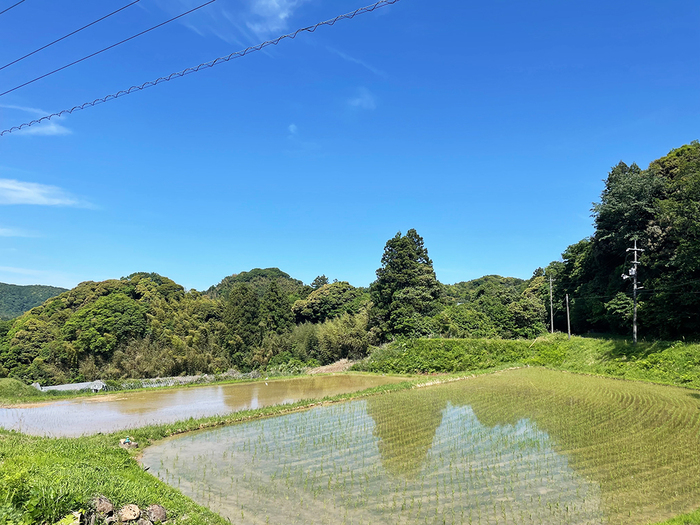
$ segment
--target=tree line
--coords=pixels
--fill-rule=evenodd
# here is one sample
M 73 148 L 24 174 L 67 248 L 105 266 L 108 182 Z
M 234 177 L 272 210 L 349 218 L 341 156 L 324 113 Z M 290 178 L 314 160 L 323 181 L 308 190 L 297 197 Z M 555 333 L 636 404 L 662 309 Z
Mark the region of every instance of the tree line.
M 647 169 L 621 162 L 612 168 L 608 175 L 599 201 L 592 208 L 595 230 L 594 234 L 566 248 L 560 261 L 555 261 L 539 272 L 554 279 L 555 326 L 563 330 L 566 326 L 564 302 L 567 293 L 570 297 L 572 329 L 577 333 L 592 332 L 630 334 L 633 304 L 631 282 L 621 277 L 629 272 L 633 255 L 628 251 L 635 243 L 645 251 L 641 255 L 638 276 L 641 289 L 639 293 L 639 317 L 640 335 L 652 338 L 680 339 L 700 336 L 700 201 L 700 142 L 694 141 L 649 164 Z
M 536 270 L 528 280 L 493 275 L 446 286 L 437 280 L 424 240 L 413 228 L 387 240 L 375 280 L 367 289 L 320 275 L 309 286 L 276 268 L 256 269 L 229 276 L 205 292 L 186 289 L 169 279 L 154 273 L 136 273 L 120 279 L 82 283 L 0 326 L 0 374 L 46 384 L 98 378 L 149 377 L 223 371 L 233 367 L 241 371 L 276 368 L 283 371 L 366 356 L 370 348 L 400 338 L 442 337 L 449 338 L 534 338 L 548 330 L 549 278 L 553 279 L 555 328 L 566 329 L 564 297 L 570 297 L 572 329 L 577 333 L 592 331 L 630 333 L 631 306 L 629 283 L 620 276 L 629 269 L 629 248 L 635 239 L 644 250 L 641 260 L 640 322 L 642 335 L 671 338 L 694 337 L 700 333 L 700 319 L 697 314 L 700 300 L 700 145 L 697 141 L 672 151 L 645 169 L 620 163 L 609 172 L 600 200 L 593 207 L 595 234 L 567 248 L 559 260 Z
M 531 337 L 544 330 L 544 299 L 536 293 L 541 277 L 528 281 L 491 276 L 472 282 L 449 286 L 438 282 L 422 238 L 412 229 L 387 241 L 376 281 L 369 288 L 355 287 L 344 281 L 331 281 L 323 274 L 307 285 L 276 268 L 256 269 L 227 277 L 206 292 L 188 291 L 167 277 L 154 273 L 136 273 L 120 279 L 84 283 L 49 300 L 0 327 L 0 375 L 47 384 L 102 378 L 113 379 L 221 372 L 233 368 L 243 371 L 274 368 L 290 371 L 304 367 L 327 364 L 343 358 L 357 359 L 366 356 L 370 347 L 400 337 L 442 336 L 447 337 Z

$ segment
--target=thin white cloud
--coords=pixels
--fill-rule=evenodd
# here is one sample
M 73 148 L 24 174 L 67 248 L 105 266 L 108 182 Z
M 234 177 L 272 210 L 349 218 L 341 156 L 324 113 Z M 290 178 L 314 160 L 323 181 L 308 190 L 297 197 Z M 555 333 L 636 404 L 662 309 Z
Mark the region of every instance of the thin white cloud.
M 17 132 L 17 134 L 44 136 L 55 136 L 72 134 L 72 131 L 64 126 L 53 120 L 50 120 L 24 128 Z
M 60 123 L 65 121 L 65 117 L 54 117 L 51 119 L 38 124 L 33 124 L 32 126 L 23 128 L 15 133 L 19 135 L 50 136 L 54 136 L 67 135 L 72 133 L 72 131 Z M 50 113 L 41 109 L 32 107 L 13 105 L 0 105 L 0 109 L 13 110 L 32 115 L 32 117 L 43 117 Z
M 285 150 L 289 153 L 294 153 L 318 151 L 320 149 L 320 145 L 314 141 L 306 140 L 296 124 L 292 123 L 287 127 L 288 134 L 287 137 L 287 145 L 293 149 Z
M 8 179 L 0 178 L 0 205 L 7 205 L 28 204 L 33 205 L 56 206 L 90 207 L 89 203 L 84 202 L 59 187 L 36 183 L 19 181 L 14 179 Z
M 37 237 L 38 235 L 32 232 L 20 229 L 3 227 L 0 226 L 0 237 Z
M 23 275 L 41 275 L 46 272 L 35 270 L 22 268 L 12 267 L 0 266 L 0 272 L 16 274 Z
M 327 46 L 326 49 L 332 53 L 337 55 L 344 60 L 361 66 L 365 68 L 378 76 L 386 79 L 389 76 L 384 72 L 361 60 L 351 56 L 343 52 L 331 47 Z
M 75 286 L 82 276 L 78 276 L 64 273 L 59 271 L 50 271 L 8 266 L 0 266 L 0 282 L 9 283 L 20 285 L 45 284 L 70 288 Z
M 272 33 L 283 31 L 289 28 L 288 22 L 294 11 L 301 5 L 309 0 L 253 0 L 251 4 L 250 11 L 253 19 L 246 22 L 247 27 L 258 36 L 267 36 Z
M 376 97 L 366 88 L 362 87 L 358 89 L 358 95 L 348 100 L 349 105 L 354 108 L 369 110 L 374 110 L 376 107 Z
M 30 113 L 36 116 L 42 116 L 47 113 L 40 109 L 31 107 L 14 105 L 10 105 L 0 104 L 0 108 L 16 110 L 25 112 Z
M 313 0 L 247 0 L 243 2 L 225 4 L 218 2 L 191 14 L 181 20 L 182 24 L 201 36 L 211 34 L 231 44 L 246 45 L 253 44 L 290 29 L 290 21 L 299 7 Z M 193 8 L 198 4 L 200 0 L 155 0 L 156 5 L 162 10 L 172 16 Z

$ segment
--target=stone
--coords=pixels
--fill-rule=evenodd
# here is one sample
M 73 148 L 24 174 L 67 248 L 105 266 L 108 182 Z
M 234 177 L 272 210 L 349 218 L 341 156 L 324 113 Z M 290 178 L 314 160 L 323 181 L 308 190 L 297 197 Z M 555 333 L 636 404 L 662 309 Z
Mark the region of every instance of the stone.
M 94 504 L 96 512 L 102 515 L 110 515 L 114 512 L 114 507 L 110 500 L 103 496 L 99 496 L 95 499 Z
M 93 513 L 92 513 L 89 518 L 87 522 L 87 525 L 95 525 L 97 514 Z
M 148 507 L 147 512 L 148 517 L 150 521 L 155 523 L 160 522 L 165 522 L 167 518 L 166 509 L 162 506 L 157 504 L 153 504 Z
M 128 504 L 121 508 L 119 512 L 119 517 L 121 522 L 133 521 L 137 520 L 141 514 L 140 510 L 138 506 L 134 504 Z
M 152 522 L 147 519 L 143 518 L 140 518 L 137 522 L 137 524 L 135 525 L 153 525 Z

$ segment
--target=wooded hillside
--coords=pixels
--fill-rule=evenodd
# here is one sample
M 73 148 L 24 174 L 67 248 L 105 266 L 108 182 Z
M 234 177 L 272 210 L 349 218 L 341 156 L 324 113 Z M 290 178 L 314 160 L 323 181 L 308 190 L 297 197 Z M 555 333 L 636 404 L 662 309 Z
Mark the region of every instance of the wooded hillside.
M 36 306 L 41 305 L 44 301 L 61 293 L 67 291 L 65 288 L 41 285 L 26 285 L 26 286 L 10 284 L 0 283 L 0 319 L 10 319 L 18 316 Z
M 576 332 L 596 331 L 626 334 L 630 332 L 632 313 L 632 284 L 620 276 L 629 272 L 633 255 L 629 250 L 637 239 L 638 247 L 645 250 L 641 255 L 638 274 L 640 287 L 639 320 L 641 336 L 677 339 L 700 336 L 700 199 L 700 142 L 694 141 L 653 162 L 645 169 L 621 162 L 609 172 L 600 200 L 592 209 L 595 225 L 595 234 L 568 247 L 562 255 L 562 261 L 554 261 L 545 271 L 555 278 L 555 302 L 558 312 L 555 324 L 558 328 L 565 328 L 563 301 L 567 292 L 571 299 L 572 328 Z

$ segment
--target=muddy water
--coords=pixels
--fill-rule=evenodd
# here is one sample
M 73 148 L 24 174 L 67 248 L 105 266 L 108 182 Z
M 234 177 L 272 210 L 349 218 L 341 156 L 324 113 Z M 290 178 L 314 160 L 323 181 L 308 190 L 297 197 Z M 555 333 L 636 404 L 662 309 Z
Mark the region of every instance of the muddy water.
M 33 435 L 72 436 L 109 432 L 153 424 L 234 412 L 279 404 L 287 404 L 306 399 L 315 399 L 357 391 L 384 384 L 402 381 L 402 378 L 358 375 L 333 375 L 277 380 L 260 381 L 248 383 L 144 391 L 59 401 L 33 406 L 13 408 L 0 408 L 0 426 Z

